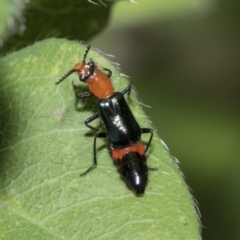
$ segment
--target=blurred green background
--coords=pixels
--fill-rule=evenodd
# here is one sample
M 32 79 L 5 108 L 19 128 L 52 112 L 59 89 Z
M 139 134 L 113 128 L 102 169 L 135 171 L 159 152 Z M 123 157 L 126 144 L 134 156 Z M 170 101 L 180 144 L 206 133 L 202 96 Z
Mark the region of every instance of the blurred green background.
M 240 180 L 240 113 L 239 109 L 240 99 L 240 69 L 239 65 L 240 55 L 240 13 L 240 1 L 186 0 L 181 1 L 151 0 L 139 0 L 137 5 L 124 1 L 115 4 L 109 26 L 99 35 L 94 38 L 90 43 L 105 52 L 115 55 L 114 61 L 120 63 L 123 73 L 129 75 L 143 103 L 152 106 L 144 109 L 156 128 L 160 137 L 164 140 L 170 149 L 172 155 L 179 159 L 181 169 L 186 177 L 186 181 L 198 202 L 202 216 L 203 234 L 203 240 L 213 240 L 240 239 L 240 190 L 239 186 Z

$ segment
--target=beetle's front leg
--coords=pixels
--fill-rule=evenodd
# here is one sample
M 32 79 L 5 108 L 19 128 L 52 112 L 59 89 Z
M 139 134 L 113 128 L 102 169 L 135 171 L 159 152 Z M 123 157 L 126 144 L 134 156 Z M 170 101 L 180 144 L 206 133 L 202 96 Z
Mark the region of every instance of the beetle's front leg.
M 93 95 L 92 94 L 91 92 L 86 92 L 78 94 L 77 91 L 78 88 L 77 85 L 74 84 L 74 82 L 72 82 L 72 85 L 74 89 L 75 95 L 77 99 L 84 99 L 89 97 Z

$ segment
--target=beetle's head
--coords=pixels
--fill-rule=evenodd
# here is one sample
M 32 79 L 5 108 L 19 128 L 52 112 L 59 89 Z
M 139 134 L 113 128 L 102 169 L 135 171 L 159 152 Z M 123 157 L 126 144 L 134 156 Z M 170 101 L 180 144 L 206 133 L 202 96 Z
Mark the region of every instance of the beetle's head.
M 82 63 L 79 63 L 74 66 L 74 68 L 69 71 L 55 83 L 58 84 L 60 83 L 70 75 L 75 72 L 79 75 L 79 79 L 84 82 L 95 73 L 94 72 L 95 65 L 93 61 L 91 61 L 88 63 L 86 63 L 86 58 L 91 46 L 89 45 L 87 48 L 83 58 Z

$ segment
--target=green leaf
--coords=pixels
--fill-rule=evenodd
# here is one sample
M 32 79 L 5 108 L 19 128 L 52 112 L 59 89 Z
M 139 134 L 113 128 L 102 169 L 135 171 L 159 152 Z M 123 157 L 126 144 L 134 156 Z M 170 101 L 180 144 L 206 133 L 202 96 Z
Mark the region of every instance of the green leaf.
M 81 92 L 87 91 L 87 86 L 79 81 L 77 75 L 72 75 L 56 87 L 55 82 L 82 59 L 86 46 L 75 42 L 57 39 L 50 39 L 35 44 L 5 57 L 0 60 L 0 78 L 2 85 L 0 89 L 1 106 L 0 121 L 0 239 L 7 239 L 169 239 L 173 240 L 186 239 L 200 239 L 198 221 L 192 198 L 179 170 L 160 140 L 156 133 L 147 155 L 149 166 L 159 169 L 149 173 L 149 182 L 144 196 L 137 198 L 121 179 L 111 157 L 106 140 L 102 139 L 98 140 L 97 149 L 98 167 L 84 177 L 79 177 L 80 173 L 84 171 L 92 164 L 93 154 L 93 137 L 90 130 L 84 125 L 84 121 L 97 111 L 96 106 L 96 99 L 82 101 L 76 103 L 71 81 L 78 85 Z M 111 62 L 99 53 L 91 49 L 87 59 L 92 58 L 101 66 L 111 69 L 113 73 L 112 80 L 116 89 L 121 91 L 128 85 L 128 81 L 122 76 Z M 142 127 L 152 127 L 139 104 L 133 90 L 127 99 L 134 114 Z M 148 136 L 143 136 L 145 142 Z
M 21 22 L 22 14 L 25 4 L 25 2 L 21 0 L 1 0 L 0 3 L 0 46 L 2 45 L 2 41 L 10 35 L 15 32 L 19 32 L 19 26 Z
M 97 4 L 90 3 L 88 0 L 61 0 L 63 1 L 55 0 L 31 0 L 28 4 L 22 5 L 19 7 L 14 7 L 13 1 L 3 0 L 0 4 L 2 6 L 1 10 L 4 14 L 4 21 L 1 21 L 0 29 L 1 31 L 1 27 L 7 30 L 5 34 L 10 36 L 1 50 L 1 53 L 5 53 L 12 49 L 16 50 L 34 43 L 36 40 L 40 40 L 52 37 L 67 38 L 78 40 L 87 40 L 101 31 L 107 24 L 112 4 L 110 1 L 105 8 L 101 3 Z M 8 21 L 10 21 L 14 27 L 6 27 Z M 24 1 L 15 0 L 15 4 L 19 5 Z M 8 15 L 6 11 L 9 8 L 13 9 Z M 16 14 L 18 18 L 14 17 Z

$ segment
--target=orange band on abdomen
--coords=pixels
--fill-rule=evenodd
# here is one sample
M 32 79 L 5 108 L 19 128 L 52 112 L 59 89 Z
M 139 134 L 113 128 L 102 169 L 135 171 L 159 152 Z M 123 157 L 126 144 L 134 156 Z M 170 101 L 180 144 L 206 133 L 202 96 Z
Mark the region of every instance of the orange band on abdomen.
M 112 157 L 116 160 L 122 160 L 123 156 L 130 152 L 137 152 L 141 155 L 143 155 L 145 152 L 145 148 L 143 144 L 139 140 L 139 142 L 133 145 L 118 149 L 112 149 Z

